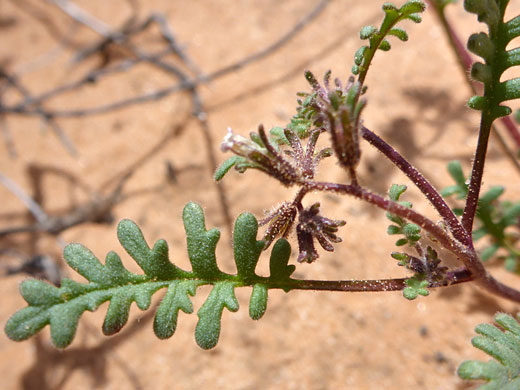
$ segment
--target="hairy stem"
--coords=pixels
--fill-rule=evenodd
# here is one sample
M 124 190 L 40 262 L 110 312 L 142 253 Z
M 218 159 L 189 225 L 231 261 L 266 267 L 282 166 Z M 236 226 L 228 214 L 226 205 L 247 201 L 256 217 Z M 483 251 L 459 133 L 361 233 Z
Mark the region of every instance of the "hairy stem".
M 462 226 L 453 212 L 439 193 L 417 169 L 413 166 L 401 155 L 392 147 L 370 130 L 362 126 L 360 134 L 366 140 L 380 151 L 404 173 L 426 197 L 432 204 L 439 214 L 443 219 L 455 238 L 465 245 L 471 245 L 471 237 L 468 233 Z
M 462 255 L 467 257 L 467 251 L 450 237 L 448 233 L 431 220 L 409 208 L 401 205 L 399 203 L 386 199 L 379 195 L 369 191 L 359 186 L 334 183 L 320 182 L 311 182 L 306 184 L 307 188 L 314 190 L 332 192 L 351 195 L 374 205 L 382 209 L 406 219 L 420 226 L 434 237 L 447 249 L 458 255 Z
M 462 225 L 466 231 L 471 232 L 477 208 L 484 168 L 492 120 L 488 115 L 483 114 L 482 116 L 477 147 L 474 160 L 473 165 L 466 203 L 463 213 L 462 220 Z
M 443 247 L 456 255 L 464 264 L 477 284 L 484 289 L 496 295 L 516 302 L 520 302 L 520 291 L 516 290 L 505 285 L 495 279 L 487 272 L 475 251 L 473 246 L 467 247 L 462 247 L 449 236 L 444 230 L 427 218 L 409 208 L 392 201 L 386 199 L 361 187 L 341 184 L 321 182 L 311 182 L 306 184 L 307 188 L 311 190 L 326 191 L 351 195 L 413 222 L 420 226 L 438 240 Z
M 291 280 L 286 283 L 277 283 L 268 286 L 271 288 L 279 288 L 295 290 L 313 290 L 332 291 L 355 292 L 372 292 L 399 291 L 407 287 L 406 282 L 407 278 L 396 278 L 394 279 L 358 280 L 325 281 L 319 280 Z M 471 273 L 465 269 L 449 272 L 445 281 L 432 283 L 429 287 L 443 287 L 466 282 L 473 280 Z

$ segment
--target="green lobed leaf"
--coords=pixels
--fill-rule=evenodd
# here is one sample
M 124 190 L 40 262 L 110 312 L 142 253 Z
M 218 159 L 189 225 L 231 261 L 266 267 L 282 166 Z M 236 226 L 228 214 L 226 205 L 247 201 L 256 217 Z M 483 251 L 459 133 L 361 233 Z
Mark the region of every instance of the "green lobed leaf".
M 387 229 L 387 233 L 388 235 L 392 235 L 401 234 L 402 233 L 402 229 L 398 226 L 394 225 L 389 225 Z
M 404 238 L 400 238 L 402 239 L 398 239 L 395 243 L 396 246 L 403 246 L 409 243 L 408 239 Z
M 426 5 L 423 1 L 419 0 L 409 0 L 400 8 L 400 12 L 405 15 L 407 15 L 419 13 L 424 12 L 426 8 Z
M 382 40 L 378 48 L 380 50 L 385 51 L 389 51 L 391 48 L 391 44 L 385 39 L 383 40 Z
M 505 101 L 520 98 L 520 78 L 513 78 L 515 79 L 506 80 L 499 85 L 501 86 L 502 100 L 500 101 Z M 511 114 L 512 110 L 508 107 L 502 107 L 505 108 L 509 108 L 506 115 Z
M 204 349 L 211 349 L 217 345 L 220 334 L 222 313 L 225 307 L 232 312 L 236 312 L 240 307 L 234 293 L 235 283 L 228 281 L 215 283 L 206 301 L 199 310 L 197 314 L 199 318 L 195 331 L 195 338 L 198 345 Z
M 184 272 L 170 262 L 168 256 L 168 244 L 163 240 L 158 240 L 152 249 L 149 248 L 139 227 L 132 220 L 124 219 L 119 223 L 117 231 L 118 238 L 122 246 L 144 271 L 146 275 L 154 279 L 161 280 L 166 280 L 174 278 Z
M 377 28 L 373 26 L 365 26 L 361 28 L 360 33 L 360 39 L 365 40 L 370 38 L 375 34 L 377 33 Z
M 90 250 L 79 244 L 71 244 L 64 251 L 65 260 L 89 282 L 83 284 L 64 277 L 59 288 L 38 280 L 29 280 L 22 283 L 20 288 L 22 295 L 29 306 L 18 311 L 6 322 L 5 331 L 9 338 L 18 341 L 27 339 L 49 324 L 54 346 L 64 348 L 71 343 L 75 335 L 79 319 L 85 311 L 93 311 L 106 301 L 110 301 L 102 329 L 105 334 L 112 335 L 124 327 L 129 317 L 129 311 L 134 301 L 140 310 L 149 310 L 152 295 L 161 288 L 168 288 L 158 307 L 153 326 L 155 334 L 162 339 L 171 337 L 176 329 L 179 310 L 192 314 L 194 308 L 189 296 L 195 295 L 198 286 L 209 285 L 213 287 L 207 299 L 198 312 L 199 319 L 195 332 L 195 337 L 198 344 L 205 349 L 214 347 L 219 339 L 223 308 L 238 311 L 238 304 L 234 291 L 235 287 L 253 286 L 249 309 L 250 318 L 260 319 L 266 311 L 269 283 L 277 283 L 276 287 L 289 291 L 295 281 L 289 278 L 296 267 L 288 264 L 290 256 L 290 246 L 286 240 L 280 239 L 274 245 L 270 261 L 271 276 L 267 278 L 255 275 L 255 267 L 265 243 L 256 240 L 258 224 L 253 214 L 243 213 L 235 222 L 234 247 L 237 275 L 231 275 L 221 272 L 216 265 L 215 246 L 219 238 L 219 233 L 216 229 L 206 230 L 203 210 L 198 204 L 190 203 L 184 209 L 183 216 L 187 239 L 188 252 L 193 272 L 187 272 L 173 265 L 168 258 L 168 248 L 162 239 L 157 241 L 153 249 L 149 248 L 140 229 L 132 221 L 123 220 L 118 227 L 118 236 L 122 245 L 143 269 L 144 275 L 134 274 L 125 269 L 118 255 L 113 252 L 108 252 L 104 265 Z
M 392 184 L 389 191 L 389 198 L 394 201 L 398 201 L 401 195 L 407 190 L 407 186 L 406 185 L 402 185 Z
M 418 23 L 422 20 L 419 13 L 423 12 L 426 7 L 425 3 L 419 0 L 412 0 L 407 2 L 400 8 L 390 3 L 383 4 L 382 8 L 385 14 L 384 18 L 379 29 L 373 26 L 366 26 L 361 29 L 360 34 L 360 38 L 364 40 L 369 40 L 369 45 L 361 47 L 355 54 L 354 59 L 355 64 L 352 68 L 352 73 L 356 75 L 361 73 L 366 74 L 369 68 L 376 51 L 378 50 L 387 51 L 391 49 L 391 45 L 385 38 L 389 35 L 395 36 L 402 41 L 408 41 L 408 34 L 402 29 L 395 25 L 406 18 Z
M 166 294 L 159 305 L 155 316 L 153 326 L 154 332 L 158 338 L 163 339 L 170 338 L 175 332 L 177 324 L 178 314 L 180 310 L 188 314 L 193 313 L 193 305 L 188 295 L 193 296 L 195 295 L 197 285 L 190 280 L 188 281 L 173 281 L 168 287 Z
M 483 58 L 487 62 L 492 61 L 495 54 L 496 47 L 487 34 L 482 32 L 477 34 L 472 34 L 468 39 L 467 47 L 469 51 Z
M 242 213 L 237 219 L 235 224 L 233 238 L 234 236 L 234 255 L 238 273 L 238 276 L 244 279 L 249 279 L 255 276 L 255 270 L 260 254 L 264 247 L 265 243 L 262 241 L 257 241 L 256 239 L 258 228 L 258 223 L 255 217 L 249 213 Z
M 520 15 L 515 17 L 509 21 L 505 23 L 505 27 L 504 29 L 506 33 L 506 34 L 505 38 L 508 43 L 513 39 L 520 36 Z
M 366 46 L 361 46 L 356 52 L 354 56 L 354 61 L 356 65 L 361 65 L 363 60 L 365 51 L 369 48 Z
M 501 81 L 503 72 L 508 68 L 520 65 L 520 48 L 506 49 L 510 41 L 518 35 L 518 17 L 508 22 L 504 21 L 505 11 L 509 1 L 501 0 L 464 0 L 464 6 L 467 11 L 478 15 L 478 20 L 488 25 L 488 33 L 480 33 L 471 35 L 468 41 L 468 49 L 485 60 L 485 64 L 476 62 L 471 69 L 471 77 L 484 84 L 484 96 L 473 96 L 468 102 L 469 107 L 477 110 L 481 110 L 483 117 L 487 117 L 486 122 L 491 122 L 500 117 L 509 115 L 512 111 L 510 107 L 499 105 L 502 102 L 520 98 L 520 78 Z
M 64 302 L 60 294 L 60 290 L 55 286 L 41 280 L 33 279 L 29 279 L 22 282 L 20 286 L 20 293 L 29 305 L 34 306 L 50 306 Z
M 219 181 L 224 177 L 229 170 L 239 162 L 246 159 L 240 156 L 234 155 L 233 155 L 222 163 L 217 169 L 214 174 L 214 180 Z
M 463 379 L 470 380 L 483 380 L 487 382 L 478 389 L 495 390 L 514 390 L 519 388 L 520 384 L 520 324 L 510 315 L 503 313 L 498 313 L 495 317 L 495 321 L 500 325 L 502 329 L 490 324 L 480 324 L 474 330 L 480 335 L 472 338 L 472 343 L 476 348 L 480 349 L 488 354 L 494 359 L 486 362 L 474 361 L 466 361 L 461 364 L 457 371 L 458 375 Z
M 266 285 L 260 284 L 255 284 L 253 287 L 250 300 L 249 309 L 249 313 L 250 317 L 254 320 L 258 320 L 264 315 L 267 308 L 268 293 L 268 289 Z
M 280 145 L 283 144 L 289 145 L 289 141 L 287 139 L 285 135 L 284 128 L 280 127 L 274 127 L 270 129 L 270 135 L 272 139 L 275 143 Z
M 186 234 L 188 253 L 193 272 L 197 276 L 204 279 L 216 279 L 224 277 L 225 274 L 220 271 L 217 265 L 215 251 L 217 243 L 220 237 L 220 232 L 216 229 L 206 230 L 204 213 L 200 205 L 190 201 L 184 208 L 183 213 L 183 218 Z
M 406 280 L 407 287 L 403 290 L 403 295 L 406 299 L 411 300 L 416 299 L 419 295 L 424 296 L 428 296 L 429 292 L 426 287 L 428 286 L 428 280 L 422 280 L 416 276 L 415 276 Z
M 468 101 L 468 107 L 473 108 L 471 109 L 483 111 L 485 108 L 487 104 L 487 99 L 486 99 L 482 96 L 472 96 Z
M 290 257 L 291 249 L 289 242 L 282 238 L 277 240 L 273 247 L 270 259 L 270 279 L 277 281 L 289 281 L 291 275 L 295 270 L 296 267 L 293 265 L 288 265 Z
M 390 29 L 388 33 L 388 35 L 396 36 L 399 39 L 404 42 L 408 41 L 409 38 L 408 35 L 405 30 L 402 29 L 397 27 L 393 27 L 395 28 Z
M 419 14 L 411 14 L 407 16 L 406 19 L 408 19 L 414 22 L 415 23 L 421 23 L 422 21 L 422 16 Z

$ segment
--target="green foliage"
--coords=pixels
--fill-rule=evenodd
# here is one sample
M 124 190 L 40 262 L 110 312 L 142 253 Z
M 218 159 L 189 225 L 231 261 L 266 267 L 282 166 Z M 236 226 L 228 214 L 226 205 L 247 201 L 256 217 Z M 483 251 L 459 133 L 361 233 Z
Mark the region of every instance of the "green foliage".
M 402 218 L 388 212 L 386 215 L 388 219 L 394 223 L 394 224 L 388 226 L 387 231 L 388 235 L 403 235 L 403 237 L 397 240 L 395 245 L 402 246 L 407 244 L 411 246 L 415 245 L 421 238 L 421 230 L 419 226 L 413 223 L 408 222 Z M 399 201 L 402 194 L 406 191 L 407 187 L 404 185 L 399 185 L 393 184 L 389 191 L 389 195 L 390 199 L 404 206 L 411 208 L 412 204 L 406 201 Z
M 491 240 L 491 245 L 485 247 L 481 250 L 480 255 L 481 260 L 485 261 L 496 255 L 501 248 L 505 253 L 508 253 L 504 256 L 506 268 L 513 272 L 519 272 L 520 252 L 515 246 L 519 238 L 519 234 L 518 230 L 520 221 L 520 202 L 513 203 L 508 201 L 500 201 L 499 198 L 504 192 L 504 187 L 500 186 L 493 186 L 479 198 L 476 216 L 478 224 L 472 234 L 474 242 L 486 237 Z M 468 193 L 468 189 L 465 176 L 462 170 L 461 164 L 457 161 L 453 161 L 448 164 L 448 171 L 456 184 L 445 188 L 440 193 L 445 197 L 447 197 L 455 195 L 457 199 L 465 199 Z M 463 214 L 461 208 L 455 208 L 454 212 L 459 215 Z M 512 230 L 516 227 L 516 231 Z
M 418 295 L 424 296 L 428 296 L 429 292 L 427 289 L 429 282 L 426 280 L 417 276 L 415 276 L 406 280 L 407 287 L 403 290 L 403 295 L 406 299 L 411 300 L 417 299 Z
M 214 174 L 214 181 L 220 181 L 227 173 L 233 166 L 238 166 L 237 170 L 241 171 L 245 171 L 247 168 L 247 166 L 242 167 L 240 166 L 248 161 L 244 157 L 233 155 L 222 163 L 217 169 Z
M 279 240 L 274 246 L 270 261 L 270 277 L 256 276 L 255 269 L 265 242 L 256 240 L 258 224 L 253 214 L 243 213 L 237 218 L 234 230 L 234 256 L 237 269 L 237 275 L 226 274 L 217 267 L 215 249 L 221 233 L 215 229 L 206 230 L 203 209 L 193 202 L 184 207 L 183 217 L 187 240 L 188 255 L 192 268 L 191 272 L 182 270 L 170 262 L 168 255 L 168 246 L 164 240 L 158 240 L 150 250 L 138 225 L 129 220 L 122 220 L 118 227 L 118 239 L 126 251 L 138 264 L 145 274 L 134 274 L 125 269 L 118 255 L 113 252 L 107 254 L 104 266 L 90 250 L 79 244 L 69 244 L 64 251 L 65 260 L 74 270 L 87 279 L 88 283 L 81 283 L 64 278 L 59 288 L 39 280 L 26 280 L 21 285 L 20 291 L 28 306 L 14 314 L 7 322 L 5 330 L 9 338 L 18 341 L 28 339 L 50 323 L 53 344 L 63 349 L 73 341 L 79 319 L 84 311 L 95 311 L 103 302 L 110 301 L 102 331 L 107 335 L 117 333 L 127 322 L 131 305 L 134 301 L 139 309 L 148 310 L 153 293 L 164 288 L 168 289 L 156 310 L 153 328 L 158 338 L 167 339 L 175 333 L 179 310 L 188 314 L 193 312 L 193 306 L 189 297 L 194 296 L 198 286 L 213 285 L 207 299 L 198 312 L 199 320 L 195 330 L 195 338 L 198 345 L 205 349 L 213 348 L 218 342 L 224 307 L 234 313 L 239 307 L 234 291 L 236 287 L 253 286 L 249 311 L 252 319 L 260 319 L 267 308 L 268 288 L 284 288 L 287 292 L 291 287 L 291 276 L 295 266 L 287 265 L 291 250 L 287 240 Z
M 390 50 L 391 46 L 389 42 L 386 38 L 388 36 L 394 36 L 403 42 L 408 40 L 408 36 L 405 30 L 394 26 L 401 21 L 408 19 L 418 23 L 422 20 L 420 14 L 427 8 L 421 0 L 409 0 L 400 9 L 390 3 L 385 3 L 382 8 L 385 13 L 385 16 L 379 29 L 373 26 L 366 26 L 361 29 L 359 37 L 363 40 L 368 40 L 368 45 L 363 46 L 357 50 L 354 56 L 354 60 L 355 64 L 352 69 L 352 73 L 363 75 L 367 72 L 375 53 L 378 49 L 384 51 Z
M 512 67 L 520 65 L 520 48 L 506 49 L 507 45 L 515 38 L 520 36 L 520 15 L 509 21 L 504 21 L 504 16 L 509 0 L 465 0 L 464 5 L 466 11 L 477 14 L 479 21 L 485 23 L 488 27 L 488 33 L 481 32 L 470 36 L 467 46 L 470 51 L 484 59 L 484 63 L 478 62 L 472 65 L 471 74 L 472 78 L 484 84 L 484 96 L 473 96 L 468 103 L 471 108 L 483 111 L 490 122 L 499 117 L 509 115 L 512 111 L 510 107 L 499 105 L 505 101 L 520 98 L 520 78 L 514 78 L 509 80 L 501 81 L 501 77 L 504 71 Z
M 497 313 L 494 318 L 496 322 L 500 327 L 488 324 L 480 324 L 474 329 L 478 335 L 472 339 L 473 346 L 483 351 L 492 357 L 493 359 L 486 362 L 476 361 L 466 361 L 461 364 L 458 369 L 458 374 L 462 379 L 471 380 L 485 380 L 487 383 L 479 387 L 480 390 L 516 390 L 520 388 L 520 323 L 511 316 L 504 313 Z

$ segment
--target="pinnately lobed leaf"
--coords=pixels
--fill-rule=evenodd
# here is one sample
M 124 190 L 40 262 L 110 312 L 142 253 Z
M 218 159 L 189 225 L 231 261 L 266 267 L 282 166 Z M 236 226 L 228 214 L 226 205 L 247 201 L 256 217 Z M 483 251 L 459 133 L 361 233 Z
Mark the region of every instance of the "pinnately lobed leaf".
M 234 293 L 235 283 L 227 281 L 225 282 L 216 282 L 204 305 L 199 309 L 198 314 L 199 320 L 196 326 L 195 333 L 195 338 L 198 345 L 204 349 L 210 349 L 216 346 L 220 333 L 222 312 L 225 307 L 232 312 L 238 311 L 239 305 Z
M 516 233 L 514 228 L 517 226 L 520 215 L 520 202 L 513 203 L 508 201 L 504 201 L 499 198 L 505 193 L 505 188 L 501 186 L 492 186 L 484 193 L 479 197 L 476 215 L 477 223 L 472 233 L 474 242 L 478 241 L 487 236 L 489 245 L 479 249 L 479 253 L 481 261 L 486 261 L 498 255 L 503 258 L 506 269 L 512 272 L 518 272 L 520 269 L 520 256 L 512 243 L 514 242 Z M 450 175 L 454 180 L 456 184 L 446 187 L 441 192 L 441 196 L 448 197 L 455 195 L 457 199 L 465 199 L 468 193 L 468 186 L 460 162 L 456 161 L 451 161 L 448 165 L 448 170 Z M 462 214 L 462 208 L 454 208 L 455 214 Z M 505 259 L 502 253 L 506 253 Z
M 258 320 L 264 315 L 267 308 L 268 292 L 268 287 L 263 284 L 255 284 L 253 287 L 250 300 L 249 309 L 249 313 L 250 317 L 254 320 Z
M 502 75 L 507 69 L 520 65 L 520 48 L 513 48 L 507 49 L 508 44 L 515 38 L 520 36 L 520 16 L 508 21 L 504 20 L 506 8 L 510 0 L 464 0 L 464 7 L 468 12 L 477 14 L 479 21 L 485 23 L 488 27 L 488 33 L 481 32 L 471 35 L 467 44 L 469 50 L 475 54 L 483 58 L 484 62 L 477 62 L 473 64 L 471 71 L 472 78 L 484 84 L 484 96 L 473 96 L 468 102 L 468 107 L 482 111 L 490 122 L 499 117 L 508 115 L 512 112 L 511 107 L 500 105 L 501 102 L 520 98 L 520 77 L 502 81 Z
M 290 277 L 295 267 L 288 264 L 291 249 L 287 241 L 283 239 L 277 241 L 273 247 L 270 263 L 271 277 L 256 276 L 255 269 L 265 242 L 257 240 L 258 221 L 251 213 L 243 213 L 237 218 L 234 229 L 233 244 L 237 275 L 226 274 L 217 267 L 215 249 L 221 233 L 215 229 L 206 230 L 203 208 L 194 203 L 188 203 L 184 208 L 183 217 L 187 240 L 188 257 L 192 266 L 192 272 L 182 270 L 169 261 L 167 243 L 159 239 L 150 250 L 139 227 L 130 220 L 122 220 L 118 226 L 118 238 L 124 248 L 143 270 L 143 275 L 129 272 L 115 252 L 108 253 L 104 264 L 87 248 L 79 244 L 70 244 L 65 248 L 64 257 L 69 266 L 86 279 L 86 284 L 64 278 L 59 288 L 42 281 L 31 279 L 21 283 L 20 291 L 28 306 L 15 313 L 7 322 L 5 331 L 9 338 L 18 342 L 34 335 L 47 325 L 51 327 L 51 337 L 55 347 L 64 348 L 71 343 L 75 335 L 79 319 L 85 311 L 95 311 L 103 302 L 110 301 L 102 328 L 104 334 L 111 335 L 121 330 L 128 321 L 131 306 L 134 301 L 140 310 L 149 310 L 152 296 L 158 290 L 166 288 L 166 293 L 158 306 L 153 325 L 154 333 L 161 339 L 170 338 L 176 331 L 179 310 L 189 314 L 194 311 L 190 297 L 195 295 L 198 287 L 204 285 L 213 286 L 205 302 L 198 311 L 199 320 L 195 330 L 195 338 L 198 345 L 205 349 L 213 348 L 217 344 L 220 334 L 222 313 L 225 307 L 232 312 L 237 311 L 239 307 L 234 288 L 248 286 L 252 288 L 249 310 L 250 317 L 256 320 L 262 317 L 267 308 L 268 290 L 273 284 L 288 291 L 294 282 Z
M 172 336 L 176 330 L 178 314 L 180 310 L 181 310 L 187 314 L 193 313 L 193 304 L 187 295 L 195 296 L 197 285 L 190 281 L 175 281 L 170 284 L 166 294 L 158 307 L 153 325 L 156 336 L 161 339 L 166 339 Z
M 494 359 L 487 362 L 473 361 L 466 361 L 461 364 L 458 369 L 458 374 L 462 379 L 471 380 L 483 380 L 488 382 L 478 388 L 482 390 L 516 390 L 520 388 L 520 323 L 510 315 L 503 313 L 497 313 L 494 318 L 500 329 L 494 325 L 486 324 L 480 324 L 474 329 L 479 335 L 472 339 L 472 343 L 476 348 L 480 349 L 490 355 Z
M 428 289 L 427 291 L 428 281 L 426 280 L 422 280 L 415 276 L 406 280 L 407 287 L 403 290 L 403 296 L 409 300 L 413 300 L 419 296 L 417 295 L 426 296 L 430 295 Z
M 234 236 L 234 255 L 237 268 L 238 276 L 246 280 L 255 277 L 255 269 L 260 255 L 265 245 L 263 241 L 257 241 L 256 239 L 258 228 L 258 223 L 255 217 L 249 213 L 242 213 L 237 219 L 235 224 L 233 238 Z
M 214 178 L 216 181 L 220 181 L 227 173 L 228 171 L 240 161 L 244 160 L 243 157 L 237 156 L 238 155 L 234 155 L 224 161 L 217 169 L 214 174 Z
M 206 278 L 210 279 L 223 277 L 224 275 L 218 268 L 216 261 L 215 249 L 221 233 L 216 229 L 206 230 L 204 214 L 202 208 L 195 203 L 191 202 L 185 206 L 183 213 L 183 217 L 186 234 L 189 259 L 193 269 L 193 273 L 201 278 Z
M 361 75 L 367 73 L 373 58 L 377 50 L 387 51 L 391 49 L 391 43 L 385 38 L 392 35 L 404 42 L 408 40 L 408 35 L 405 30 L 395 26 L 400 22 L 406 19 L 419 23 L 421 19 L 420 13 L 424 12 L 426 6 L 424 2 L 419 0 L 410 0 L 405 3 L 399 8 L 391 3 L 386 3 L 382 6 L 385 16 L 379 29 L 373 26 L 365 26 L 360 31 L 360 38 L 363 40 L 368 40 L 368 44 L 363 46 L 355 52 L 354 61 L 355 65 L 352 68 L 352 73 L 356 75 Z

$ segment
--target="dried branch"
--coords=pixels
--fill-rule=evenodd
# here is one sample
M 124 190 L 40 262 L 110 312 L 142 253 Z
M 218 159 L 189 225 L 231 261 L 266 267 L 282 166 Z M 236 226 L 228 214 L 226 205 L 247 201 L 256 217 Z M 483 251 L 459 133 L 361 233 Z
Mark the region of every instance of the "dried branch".
M 86 109 L 60 110 L 51 110 L 47 111 L 53 118 L 62 117 L 80 117 L 101 114 L 138 104 L 159 100 L 179 91 L 192 89 L 199 85 L 208 83 L 271 55 L 286 44 L 305 27 L 319 16 L 331 0 L 322 0 L 318 5 L 293 26 L 290 30 L 271 45 L 236 62 L 208 74 L 174 84 L 168 87 L 149 93 Z M 65 92 L 76 89 L 86 84 L 97 80 L 102 76 L 113 71 L 98 71 L 88 75 L 75 82 L 61 86 L 29 99 L 25 98 L 22 102 L 9 106 L 0 107 L 0 113 L 6 113 L 30 116 L 39 115 L 32 105 L 41 103 L 49 99 L 60 95 Z M 145 60 L 152 62 L 159 59 L 168 53 L 158 53 L 147 57 L 128 60 L 120 69 L 126 69 L 137 62 Z

